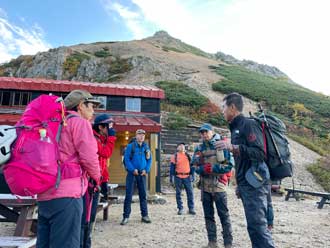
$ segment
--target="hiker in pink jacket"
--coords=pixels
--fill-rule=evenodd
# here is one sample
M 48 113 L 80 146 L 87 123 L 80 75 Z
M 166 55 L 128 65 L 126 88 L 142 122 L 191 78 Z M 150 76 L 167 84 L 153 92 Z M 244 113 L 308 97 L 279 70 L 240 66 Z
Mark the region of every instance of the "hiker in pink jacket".
M 38 195 L 38 220 L 37 243 L 37 248 L 61 247 L 62 248 L 78 248 L 80 245 L 80 239 L 81 223 L 83 208 L 83 202 L 82 197 L 85 193 L 88 185 L 87 178 L 87 174 L 99 184 L 100 178 L 100 173 L 96 141 L 94 137 L 90 121 L 92 119 L 95 105 L 100 104 L 89 92 L 81 90 L 73 90 L 64 100 L 68 115 L 67 120 L 67 126 L 63 126 L 60 138 L 59 147 L 61 163 L 61 179 L 58 189 L 52 188 L 45 192 Z

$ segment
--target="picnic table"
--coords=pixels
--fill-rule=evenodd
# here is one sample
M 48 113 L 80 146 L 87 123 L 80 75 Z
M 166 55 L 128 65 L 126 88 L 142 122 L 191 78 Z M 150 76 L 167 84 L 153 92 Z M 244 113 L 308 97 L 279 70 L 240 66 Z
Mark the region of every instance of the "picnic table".
M 12 222 L 17 224 L 15 229 L 14 236 L 27 237 L 31 235 L 31 228 L 36 221 L 35 217 L 35 213 L 37 209 L 37 202 L 35 198 L 29 197 L 21 197 L 17 198 L 15 195 L 9 194 L 0 194 L 0 222 Z
M 114 195 L 114 191 L 118 186 L 118 184 L 112 184 L 108 183 L 108 189 L 109 195 L 108 193 L 107 200 L 104 202 L 99 202 L 98 205 L 97 209 L 97 213 L 103 210 L 103 219 L 104 221 L 108 220 L 108 211 L 109 207 L 114 200 L 118 199 L 118 197 Z
M 36 243 L 36 237 L 13 237 L 7 236 L 5 237 L 0 237 L 0 247 L 9 247 L 26 248 L 35 247 Z
M 322 209 L 325 204 L 330 204 L 330 193 L 322 192 L 313 192 L 299 189 L 295 189 L 285 188 L 285 191 L 287 191 L 287 196 L 286 194 L 285 200 L 287 201 L 291 198 L 295 198 L 297 202 L 300 198 L 298 194 L 305 194 L 317 197 L 319 197 L 322 199 L 317 203 L 318 205 L 318 209 Z

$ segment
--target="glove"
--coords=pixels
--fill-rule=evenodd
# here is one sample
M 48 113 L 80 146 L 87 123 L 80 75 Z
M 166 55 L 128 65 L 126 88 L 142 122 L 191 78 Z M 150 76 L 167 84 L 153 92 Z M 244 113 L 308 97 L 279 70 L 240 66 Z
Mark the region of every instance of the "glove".
M 208 174 L 211 174 L 212 172 L 212 165 L 209 163 L 205 164 L 204 165 L 204 172 Z
M 114 128 L 109 128 L 108 131 L 108 136 L 115 136 L 116 134 L 116 132 Z

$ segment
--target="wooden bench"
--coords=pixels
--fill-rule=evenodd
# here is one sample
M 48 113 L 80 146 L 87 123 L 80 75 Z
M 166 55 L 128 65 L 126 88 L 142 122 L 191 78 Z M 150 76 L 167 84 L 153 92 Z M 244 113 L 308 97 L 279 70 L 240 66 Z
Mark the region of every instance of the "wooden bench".
M 115 190 L 118 186 L 118 184 L 108 184 L 109 194 L 104 202 L 99 202 L 98 205 L 97 209 L 97 213 L 101 211 L 103 211 L 103 219 L 104 221 L 108 220 L 108 211 L 109 207 L 111 204 L 111 202 L 117 199 L 118 199 L 118 197 L 113 195 L 114 193 L 114 188 Z
M 16 223 L 16 226 L 14 236 L 23 236 L 27 237 L 36 232 L 36 219 L 37 203 L 35 198 L 29 197 L 23 197 L 17 198 L 16 196 L 9 194 L 0 194 L 0 222 L 11 222 Z
M 103 219 L 104 221 L 108 220 L 108 214 L 109 202 L 99 202 L 98 205 L 97 209 L 97 213 L 100 213 L 98 212 L 103 211 Z
M 7 236 L 3 236 L 5 237 L 0 237 L 0 247 L 11 247 L 24 248 L 28 248 L 35 247 L 37 239 L 36 237 L 25 237 Z
M 285 188 L 285 191 L 287 191 L 287 196 L 286 194 L 285 200 L 288 201 L 290 197 L 291 198 L 295 198 L 297 202 L 300 199 L 298 194 L 305 194 L 318 197 L 321 197 L 321 199 L 318 203 L 318 209 L 322 209 L 325 203 L 326 204 L 330 204 L 330 193 L 318 192 L 314 192 L 301 190 Z

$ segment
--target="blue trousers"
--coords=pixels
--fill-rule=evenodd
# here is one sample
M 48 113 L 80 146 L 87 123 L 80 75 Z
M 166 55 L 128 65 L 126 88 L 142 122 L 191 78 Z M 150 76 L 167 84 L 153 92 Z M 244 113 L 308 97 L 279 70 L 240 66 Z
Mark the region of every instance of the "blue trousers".
M 83 248 L 88 248 L 92 247 L 91 244 L 91 231 L 94 222 L 95 222 L 97 211 L 97 207 L 98 205 L 100 192 L 98 191 L 93 194 L 93 198 L 92 203 L 90 220 L 88 223 L 86 220 L 86 198 L 84 195 L 83 200 L 83 210 L 81 226 L 81 230 L 80 247 Z
M 216 209 L 221 222 L 223 231 L 222 232 L 223 237 L 224 245 L 232 244 L 233 239 L 232 234 L 232 230 L 229 212 L 227 205 L 227 196 L 226 192 L 222 192 L 210 193 L 202 191 L 202 201 L 205 221 L 208 238 L 209 241 L 217 241 L 217 231 L 215 219 L 214 214 L 214 204 L 215 202 Z
M 190 210 L 194 209 L 194 198 L 192 184 L 189 176 L 186 178 L 182 178 L 175 176 L 175 180 L 176 196 L 177 207 L 179 210 L 183 209 L 183 204 L 181 194 L 182 185 L 184 186 L 187 196 L 188 207 Z
M 271 234 L 267 228 L 267 208 L 268 210 L 267 196 L 269 193 L 269 185 L 267 184 L 256 189 L 249 185 L 239 185 L 238 188 L 244 207 L 247 224 L 247 228 L 252 245 L 253 248 L 274 248 L 275 246 Z
M 267 225 L 269 226 L 273 226 L 274 222 L 274 214 L 272 202 L 271 193 L 271 185 L 269 185 L 269 190 L 267 196 L 267 216 L 266 214 L 267 221 Z
M 83 204 L 82 198 L 60 198 L 56 199 L 47 201 L 42 201 L 38 202 L 38 218 L 37 237 L 37 241 L 36 248 L 79 248 L 80 244 L 81 218 L 82 218 Z
M 125 218 L 129 218 L 131 211 L 131 204 L 134 191 L 135 182 L 136 182 L 139 196 L 140 205 L 141 217 L 148 216 L 147 202 L 146 183 L 146 178 L 147 177 L 139 175 L 135 176 L 132 174 L 134 173 L 128 172 L 126 178 L 126 192 L 124 204 L 124 210 L 123 217 Z

